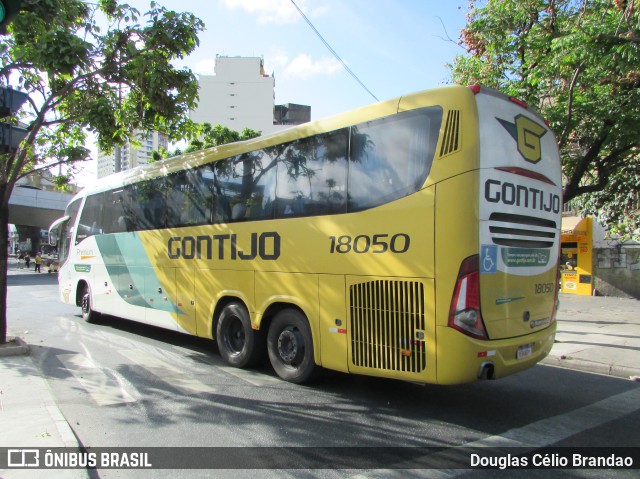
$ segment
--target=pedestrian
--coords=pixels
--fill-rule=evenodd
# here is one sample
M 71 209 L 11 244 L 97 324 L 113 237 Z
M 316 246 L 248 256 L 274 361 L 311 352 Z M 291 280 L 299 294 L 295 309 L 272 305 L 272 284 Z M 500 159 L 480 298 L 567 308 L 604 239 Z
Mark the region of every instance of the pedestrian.
M 35 259 L 34 258 L 35 268 L 35 272 L 40 273 L 41 271 L 42 258 L 40 253 L 37 253 Z
M 30 257 L 28 253 L 26 253 L 24 258 L 25 260 L 27 270 L 30 266 Z

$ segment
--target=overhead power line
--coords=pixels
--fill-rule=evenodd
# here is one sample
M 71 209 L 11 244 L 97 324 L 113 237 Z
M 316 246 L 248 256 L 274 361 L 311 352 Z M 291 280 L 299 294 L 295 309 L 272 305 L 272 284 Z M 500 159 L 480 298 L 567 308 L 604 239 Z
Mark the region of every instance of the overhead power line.
M 363 89 L 367 92 L 377 101 L 379 101 L 377 97 L 373 94 L 339 56 L 337 52 L 333 49 L 298 6 L 294 0 L 291 0 L 291 2 L 306 22 L 336 59 L 340 62 L 345 69 L 360 85 Z

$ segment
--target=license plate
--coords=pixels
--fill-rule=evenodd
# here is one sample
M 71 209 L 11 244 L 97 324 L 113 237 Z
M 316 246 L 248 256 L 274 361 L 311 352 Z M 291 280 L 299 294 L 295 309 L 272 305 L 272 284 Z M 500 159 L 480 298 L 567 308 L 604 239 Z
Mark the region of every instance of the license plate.
M 531 355 L 532 353 L 532 345 L 530 344 L 529 344 L 518 347 L 516 358 L 519 360 L 525 358 Z

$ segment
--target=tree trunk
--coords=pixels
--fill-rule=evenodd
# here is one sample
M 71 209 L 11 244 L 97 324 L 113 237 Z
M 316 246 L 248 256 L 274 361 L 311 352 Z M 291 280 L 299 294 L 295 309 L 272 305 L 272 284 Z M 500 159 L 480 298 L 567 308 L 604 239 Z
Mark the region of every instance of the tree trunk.
M 0 191 L 0 344 L 7 343 L 7 284 L 8 262 L 9 230 L 8 232 L 8 201 L 9 195 L 4 191 Z

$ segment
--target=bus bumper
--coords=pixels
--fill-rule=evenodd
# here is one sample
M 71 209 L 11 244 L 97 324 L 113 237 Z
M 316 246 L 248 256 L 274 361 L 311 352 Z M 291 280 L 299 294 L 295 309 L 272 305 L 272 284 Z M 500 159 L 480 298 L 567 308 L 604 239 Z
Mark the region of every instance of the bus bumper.
M 446 326 L 437 327 L 437 384 L 459 384 L 471 382 L 483 379 L 498 379 L 532 367 L 548 355 L 554 343 L 556 331 L 556 321 L 548 327 L 540 331 L 524 336 L 499 340 L 479 340 L 469 337 L 454 329 Z

